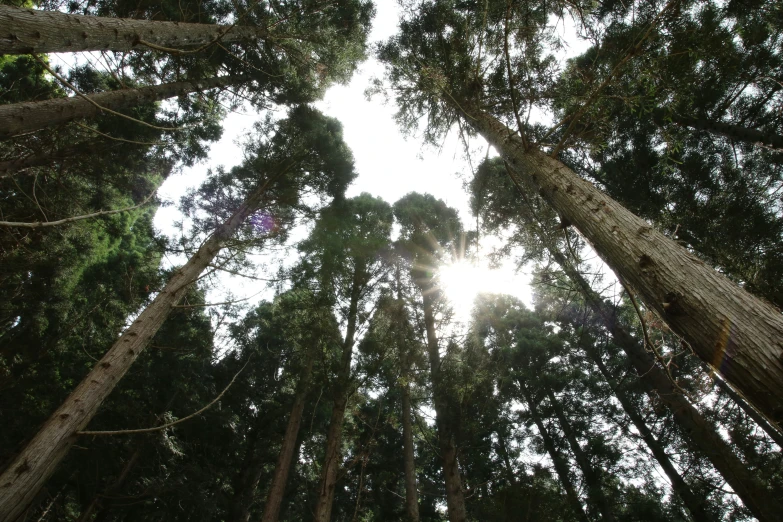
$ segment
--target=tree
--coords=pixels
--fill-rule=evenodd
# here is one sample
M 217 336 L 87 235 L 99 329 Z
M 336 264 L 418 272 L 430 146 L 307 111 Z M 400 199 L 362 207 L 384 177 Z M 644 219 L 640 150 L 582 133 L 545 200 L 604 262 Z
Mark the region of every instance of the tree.
M 291 111 L 289 119 L 280 122 L 273 137 L 259 147 L 259 152 L 233 174 L 246 185 L 246 198 L 231 210 L 230 216 L 205 240 L 186 264 L 173 275 L 155 298 L 125 331 L 27 446 L 6 469 L 0 480 L 5 491 L 0 510 L 4 517 L 12 519 L 25 509 L 33 497 L 74 443 L 77 432 L 83 430 L 110 392 L 135 361 L 188 288 L 213 261 L 223 246 L 243 224 L 247 218 L 261 208 L 270 211 L 276 207 L 295 206 L 303 190 L 309 189 L 334 197 L 340 196 L 353 176 L 352 159 L 342 143 L 339 124 L 306 107 Z M 248 230 L 251 235 L 257 233 L 252 226 Z
M 441 360 L 439 340 L 435 322 L 435 307 L 441 303 L 441 295 L 434 278 L 434 271 L 442 252 L 456 247 L 462 235 L 462 227 L 456 212 L 432 196 L 411 193 L 396 202 L 394 206 L 395 217 L 402 227 L 401 244 L 410 260 L 410 275 L 421 293 L 432 389 L 433 405 L 436 413 L 439 447 L 443 465 L 449 521 L 454 522 L 467 521 L 467 516 L 458 461 L 456 441 L 457 431 L 456 414 L 445 377 L 445 369 Z
M 540 194 L 552 206 L 566 226 L 573 226 L 588 240 L 603 259 L 625 282 L 636 290 L 649 308 L 665 319 L 670 328 L 687 342 L 700 357 L 740 390 L 756 407 L 776 423 L 782 418 L 783 364 L 778 356 L 780 352 L 779 340 L 783 337 L 783 320 L 773 307 L 743 290 L 583 179 L 562 163 L 529 144 L 530 137 L 523 128 L 521 137 L 484 108 L 484 88 L 495 94 L 494 85 L 486 85 L 472 73 L 477 67 L 472 35 L 484 35 L 481 26 L 471 33 L 471 23 L 478 24 L 478 18 L 468 8 L 441 2 L 424 2 L 419 6 L 416 19 L 406 20 L 401 26 L 402 33 L 381 49 L 380 56 L 388 65 L 388 81 L 396 92 L 401 122 L 416 122 L 422 114 L 432 111 L 427 119 L 429 137 L 448 131 L 451 122 L 459 120 L 493 145 L 508 162 L 510 170 L 527 189 Z M 492 22 L 502 26 L 507 20 L 503 16 Z M 499 47 L 496 56 L 503 60 Z

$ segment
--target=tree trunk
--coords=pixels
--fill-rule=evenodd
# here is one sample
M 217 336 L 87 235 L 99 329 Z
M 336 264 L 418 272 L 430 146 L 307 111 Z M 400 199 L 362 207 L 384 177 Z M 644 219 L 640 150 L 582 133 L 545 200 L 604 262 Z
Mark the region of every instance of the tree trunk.
M 778 426 L 783 418 L 783 317 L 773 306 L 750 294 L 720 274 L 576 174 L 565 165 L 537 150 L 525 150 L 520 138 L 497 119 L 466 102 L 456 108 L 463 112 L 465 121 L 495 147 L 527 185 L 534 187 L 559 214 L 564 222 L 575 226 L 610 267 L 639 292 L 647 306 L 665 320 L 672 330 L 686 340 L 701 359 L 714 368 L 755 406 Z
M 661 443 L 656 439 L 639 412 L 626 394 L 617 384 L 595 350 L 591 349 L 587 353 L 595 363 L 618 399 L 626 413 L 637 429 L 656 460 L 668 477 L 674 490 L 680 496 L 695 522 L 713 522 L 717 521 L 705 510 L 705 499 L 696 496 L 674 466 Z
M 749 472 L 746 467 L 733 452 L 729 445 L 722 439 L 715 429 L 687 399 L 675 387 L 666 374 L 640 343 L 619 325 L 613 310 L 596 294 L 581 274 L 547 241 L 546 245 L 555 260 L 577 287 L 587 303 L 611 334 L 615 342 L 625 353 L 643 384 L 664 403 L 686 435 L 685 440 L 693 450 L 701 452 L 712 464 L 752 513 L 761 521 L 772 521 L 777 519 L 783 508 Z
M 547 386 L 546 391 L 564 434 L 586 481 L 588 498 L 598 507 L 603 520 L 611 521 L 615 520 L 612 509 L 603 489 L 602 473 L 594 468 L 588 456 L 584 453 L 568 420 L 565 415 L 559 402 L 554 395 L 553 391 Z
M 161 291 L 130 326 L 122 334 L 108 351 L 0 476 L 0 522 L 13 522 L 23 512 L 78 438 L 78 432 L 84 429 L 95 414 L 104 400 L 125 374 L 158 330 L 176 304 L 220 251 L 225 243 L 261 202 L 267 187 L 267 182 L 258 188 L 233 214 L 230 218 L 209 237 L 183 267 L 176 271 Z
M 673 113 L 663 108 L 655 108 L 652 113 L 654 122 L 661 127 L 670 121 L 678 125 L 708 132 L 726 137 L 732 140 L 753 144 L 758 144 L 772 149 L 783 150 L 783 136 L 737 125 L 711 120 L 681 116 Z
M 102 108 L 114 110 L 133 107 L 177 96 L 213 88 L 230 86 L 243 82 L 247 78 L 240 76 L 222 76 L 203 80 L 183 81 L 138 88 L 116 90 L 86 95 L 94 104 L 80 96 L 67 97 L 35 102 L 28 102 L 0 105 L 0 120 L 3 124 L 0 128 L 0 139 L 6 139 L 17 135 L 63 124 L 78 119 L 97 117 L 104 112 Z
M 552 460 L 559 479 L 566 493 L 566 496 L 577 518 L 581 522 L 590 522 L 584 510 L 573 483 L 569 475 L 569 465 L 558 450 L 553 439 L 545 427 L 538 411 L 537 406 L 527 389 L 524 383 L 520 382 L 520 388 L 529 407 L 531 416 L 534 421 L 543 440 L 544 445 Z
M 762 428 L 769 437 L 783 450 L 783 434 L 777 430 L 751 405 L 723 380 L 715 377 L 714 381 L 716 386 L 727 394 L 758 426 Z
M 58 163 L 62 164 L 66 160 L 80 156 L 100 154 L 109 149 L 112 144 L 93 141 L 89 141 L 47 152 L 40 151 L 23 157 L 0 161 L 0 178 L 13 176 L 18 171 L 36 167 Z M 121 146 L 120 142 L 116 142 L 116 146 Z
M 247 26 L 228 26 L 77 15 L 54 11 L 44 11 L 20 8 L 3 5 L 0 9 L 0 27 L 4 27 L 0 39 L 0 54 L 22 54 L 67 52 L 148 50 L 147 42 L 153 46 L 179 50 L 196 49 L 214 42 L 225 44 L 263 39 L 269 36 L 267 29 Z
M 275 469 L 273 479 L 268 493 L 267 500 L 262 517 L 262 522 L 277 522 L 284 495 L 289 473 L 294 459 L 298 436 L 306 400 L 308 394 L 314 359 L 313 349 L 309 348 L 306 357 L 305 366 L 297 384 L 296 394 Z
M 361 290 L 360 274 L 363 268 L 358 262 L 354 270 L 347 325 L 346 335 L 343 341 L 341 367 L 335 383 L 334 401 L 327 435 L 326 448 L 314 518 L 315 522 L 329 522 L 331 515 L 341 458 L 342 428 L 345 412 L 350 394 L 349 389 L 350 385 L 351 361 L 357 322 L 358 306 Z
M 404 466 L 406 497 L 406 508 L 407 522 L 418 522 L 419 518 L 416 475 L 415 468 L 414 448 L 411 417 L 410 384 L 408 380 L 408 372 L 406 371 L 406 380 L 402 387 L 402 419 Z
M 423 304 L 433 395 L 433 405 L 435 410 L 440 452 L 443 463 L 447 504 L 448 518 L 450 522 L 467 522 L 467 516 L 458 462 L 454 429 L 441 376 L 439 349 L 434 317 L 432 288 L 422 291 Z

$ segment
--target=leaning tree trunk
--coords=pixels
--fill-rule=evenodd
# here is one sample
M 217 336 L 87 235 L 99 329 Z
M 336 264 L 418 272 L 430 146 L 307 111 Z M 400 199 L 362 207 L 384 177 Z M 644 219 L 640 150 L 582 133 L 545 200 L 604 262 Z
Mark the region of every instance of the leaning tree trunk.
M 660 441 L 656 439 L 641 415 L 628 396 L 615 381 L 598 354 L 594 349 L 589 349 L 588 354 L 597 366 L 628 416 L 635 426 L 656 460 L 668 477 L 674 490 L 680 497 L 696 522 L 717 522 L 705 509 L 705 498 L 699 496 L 694 493 L 674 466 Z
M 655 108 L 652 113 L 653 119 L 657 125 L 662 126 L 670 121 L 680 126 L 701 130 L 726 137 L 732 140 L 753 144 L 758 144 L 772 149 L 783 150 L 783 136 L 773 133 L 713 120 L 682 116 L 674 114 L 663 108 Z
M 778 518 L 777 514 L 783 512 L 783 506 L 768 493 L 765 487 L 751 475 L 746 467 L 708 421 L 701 414 L 679 391 L 645 348 L 619 324 L 615 313 L 590 286 L 581 274 L 544 238 L 546 246 L 554 259 L 581 293 L 586 302 L 592 309 L 612 336 L 617 346 L 623 350 L 642 383 L 664 403 L 686 435 L 685 440 L 693 450 L 701 452 L 712 464 L 748 508 L 760 521 L 772 521 Z
M 555 470 L 564 489 L 568 500 L 577 519 L 581 522 L 590 522 L 580 500 L 575 487 L 569 475 L 570 466 L 557 449 L 554 440 L 545 427 L 538 411 L 537 406 L 533 399 L 530 395 L 524 383 L 520 382 L 520 388 L 528 405 L 531 417 L 536 425 L 544 443 L 545 448 L 553 462 Z
M 750 294 L 703 262 L 576 174 L 561 162 L 533 149 L 526 150 L 519 136 L 497 119 L 464 100 L 460 105 L 447 98 L 463 114 L 465 121 L 495 147 L 527 185 L 533 186 L 559 214 L 564 223 L 575 226 L 610 267 L 639 292 L 647 306 L 661 317 L 675 333 L 687 341 L 699 357 L 714 368 L 755 406 L 778 426 L 783 419 L 783 316 L 773 306 Z
M 546 391 L 564 434 L 586 481 L 588 498 L 597 506 L 602 516 L 602 519 L 610 522 L 615 520 L 611 506 L 603 489 L 602 473 L 593 466 L 589 458 L 582 449 L 570 424 L 559 402 L 556 398 L 552 390 L 547 386 Z
M 405 377 L 405 381 L 402 386 L 402 416 L 403 448 L 404 466 L 406 497 L 406 508 L 407 522 L 419 522 L 419 516 L 414 451 L 413 437 L 411 417 L 410 384 L 408 379 L 409 373 L 406 367 Z
M 728 384 L 720 378 L 715 378 L 714 381 L 716 386 L 728 395 L 759 427 L 763 429 L 766 434 L 783 450 L 783 433 L 775 429 L 771 424 Z
M 360 271 L 364 268 L 358 263 L 354 270 L 347 322 L 346 334 L 343 342 L 340 372 L 336 379 L 332 411 L 327 435 L 326 448 L 320 482 L 314 518 L 315 522 L 330 522 L 341 457 L 342 431 L 345 412 L 350 394 L 351 361 L 357 322 L 358 307 L 361 290 L 360 277 Z
M 448 404 L 447 392 L 444 388 L 438 342 L 435 326 L 432 289 L 422 290 L 424 317 L 427 338 L 427 344 L 432 385 L 433 403 L 436 415 L 436 422 L 445 482 L 448 516 L 449 522 L 467 522 L 467 516 L 457 456 L 457 452 L 454 429 Z
M 34 437 L 4 471 L 0 477 L 0 522 L 13 522 L 27 507 L 67 453 L 78 437 L 78 432 L 85 428 L 106 398 L 138 357 L 161 326 L 177 303 L 221 250 L 224 244 L 261 202 L 267 188 L 268 181 L 259 187 L 233 214 L 230 218 L 207 239 L 183 267 L 177 270 L 157 296 L 125 331 L 65 401 L 46 422 Z
M 277 522 L 281 507 L 290 470 L 292 465 L 305 404 L 310 385 L 310 379 L 314 362 L 313 347 L 307 350 L 305 366 L 299 378 L 297 385 L 295 398 L 278 458 L 261 520 L 265 522 Z
M 230 520 L 234 522 L 248 522 L 250 518 L 250 511 L 253 504 L 255 493 L 262 476 L 266 462 L 265 452 L 259 447 L 262 442 L 258 433 L 265 420 L 260 413 L 252 429 L 249 434 L 250 440 L 242 462 L 242 468 L 237 478 L 234 497 L 232 500 Z
M 172 51 L 197 49 L 215 42 L 224 44 L 263 39 L 269 36 L 267 29 L 250 26 L 231 26 L 144 20 L 67 14 L 59 11 L 45 11 L 26 9 L 3 5 L 0 9 L 0 27 L 4 28 L 0 39 L 0 54 L 21 54 L 66 52 L 147 50 L 153 48 L 165 48 Z
M 66 97 L 34 102 L 28 102 L 0 105 L 0 139 L 6 139 L 17 135 L 63 124 L 77 119 L 92 118 L 107 112 L 104 108 L 115 111 L 203 90 L 239 84 L 248 79 L 243 76 L 221 76 L 203 80 L 183 81 L 130 89 L 122 89 L 81 96 Z

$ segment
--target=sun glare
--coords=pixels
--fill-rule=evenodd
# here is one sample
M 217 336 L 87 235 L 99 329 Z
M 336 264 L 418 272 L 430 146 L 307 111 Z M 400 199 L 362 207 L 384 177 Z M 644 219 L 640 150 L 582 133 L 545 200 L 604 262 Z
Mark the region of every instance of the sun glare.
M 491 269 L 474 265 L 468 260 L 463 259 L 456 262 L 442 266 L 438 273 L 441 289 L 453 307 L 457 320 L 464 322 L 469 321 L 475 298 L 482 293 L 495 294 L 508 294 L 520 298 L 527 303 L 530 290 L 524 275 L 516 274 L 511 267 L 503 267 L 499 269 Z

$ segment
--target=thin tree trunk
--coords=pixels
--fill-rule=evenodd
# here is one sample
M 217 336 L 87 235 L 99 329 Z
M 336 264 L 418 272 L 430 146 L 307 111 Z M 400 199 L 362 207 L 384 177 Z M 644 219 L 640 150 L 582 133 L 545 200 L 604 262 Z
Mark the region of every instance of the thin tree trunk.
M 74 157 L 83 156 L 88 154 L 93 155 L 101 153 L 109 148 L 112 144 L 101 144 L 98 142 L 90 141 L 54 150 L 48 153 L 39 151 L 39 152 L 22 157 L 8 160 L 0 161 L 0 178 L 8 177 L 21 170 L 42 166 L 64 161 Z
M 559 402 L 556 398 L 552 390 L 547 386 L 546 391 L 559 422 L 562 430 L 566 438 L 585 479 L 587 486 L 587 493 L 592 502 L 597 506 L 604 520 L 611 521 L 615 520 L 612 508 L 603 489 L 602 473 L 593 466 L 589 458 L 584 452 L 579 444 L 575 434 Z
M 783 434 L 772 426 L 763 415 L 762 415 L 730 386 L 726 382 L 719 378 L 715 378 L 714 381 L 716 386 L 726 393 L 759 427 L 763 429 L 766 434 L 783 450 Z
M 208 238 L 182 268 L 177 270 L 154 300 L 122 334 L 114 344 L 0 476 L 0 522 L 12 522 L 23 512 L 78 438 L 78 432 L 85 428 L 103 402 L 147 345 L 166 319 L 173 308 L 205 269 L 211 263 L 227 241 L 245 220 L 259 205 L 267 188 L 268 181 L 262 185 L 235 211 L 231 217 Z
M 406 513 L 408 522 L 418 522 L 419 518 L 416 475 L 415 468 L 414 448 L 411 417 L 410 384 L 408 380 L 408 373 L 406 370 L 405 382 L 402 387 L 402 422 L 405 484 L 406 492 Z
M 248 522 L 250 518 L 250 512 L 257 487 L 264 469 L 265 457 L 259 447 L 259 436 L 258 431 L 264 419 L 259 415 L 255 422 L 253 429 L 249 433 L 250 440 L 242 463 L 242 468 L 237 478 L 234 497 L 232 502 L 230 520 L 237 522 Z
M 696 496 L 674 466 L 661 443 L 656 439 L 639 412 L 631 401 L 627 394 L 619 387 L 599 356 L 594 349 L 589 349 L 588 354 L 595 363 L 618 399 L 626 413 L 637 429 L 656 460 L 668 477 L 674 490 L 680 496 L 695 522 L 713 522 L 717 521 L 705 509 L 705 498 Z
M 505 437 L 500 431 L 496 432 L 498 439 L 498 447 L 499 453 L 504 463 L 505 468 L 508 480 L 511 485 L 516 485 L 517 481 L 511 464 L 507 446 L 506 444 Z
M 66 52 L 147 50 L 152 48 L 144 44 L 149 43 L 154 47 L 181 50 L 196 49 L 217 41 L 224 44 L 263 39 L 270 35 L 265 28 L 246 26 L 229 26 L 91 16 L 69 14 L 58 11 L 45 11 L 21 8 L 4 5 L 0 7 L 0 27 L 4 28 L 0 39 L 0 54 L 21 54 Z
M 585 300 L 611 334 L 615 342 L 626 354 L 631 365 L 635 370 L 643 384 L 665 404 L 686 435 L 685 440 L 693 450 L 701 452 L 712 464 L 752 513 L 761 521 L 775 521 L 783 508 L 748 471 L 746 466 L 740 461 L 729 446 L 720 436 L 715 429 L 687 399 L 675 387 L 666 374 L 639 342 L 620 326 L 614 312 L 591 287 L 581 274 L 547 241 L 546 245 L 553 258 L 561 267 L 583 296 Z
M 137 463 L 143 449 L 139 445 L 126 463 L 116 481 L 100 495 L 96 495 L 84 511 L 83 510 L 76 522 L 87 522 L 91 520 L 93 514 L 101 508 L 102 498 L 115 495 L 119 492 L 128 476 Z
M 647 306 L 665 320 L 672 330 L 687 341 L 699 357 L 714 368 L 755 406 L 778 426 L 783 418 L 783 316 L 771 305 L 748 293 L 593 186 L 562 163 L 537 150 L 525 150 L 520 138 L 493 116 L 464 101 L 454 107 L 463 113 L 465 121 L 488 140 L 511 165 L 512 170 L 537 191 L 559 214 L 564 222 L 575 226 L 610 267 L 639 292 Z
M 221 76 L 203 80 L 183 81 L 130 89 L 122 89 L 92 94 L 86 96 L 91 102 L 80 96 L 66 97 L 34 102 L 28 102 L 0 105 L 0 139 L 6 139 L 17 135 L 63 124 L 78 119 L 95 117 L 105 112 L 101 108 L 115 110 L 132 107 L 198 91 L 238 84 L 246 80 L 244 76 Z
M 314 354 L 311 347 L 306 356 L 305 366 L 297 384 L 296 394 L 275 469 L 273 479 L 268 494 L 262 517 L 262 522 L 277 522 L 285 491 L 289 473 L 294 459 L 301 422 L 309 387 L 314 361 Z
M 448 518 L 450 522 L 467 522 L 467 517 L 463 491 L 458 463 L 454 427 L 451 419 L 446 392 L 443 387 L 438 341 L 435 329 L 432 289 L 422 291 L 424 315 L 433 394 L 433 404 L 436 415 L 436 423 L 444 474 L 447 503 Z
M 557 474 L 564 489 L 568 500 L 576 517 L 582 522 L 590 522 L 588 518 L 569 475 L 569 465 L 558 450 L 553 439 L 547 430 L 538 411 L 537 406 L 527 389 L 524 383 L 520 382 L 520 388 L 529 407 L 531 416 L 538 429 L 539 433 L 543 439 L 544 445 L 552 460 Z
M 363 267 L 358 263 L 354 271 L 347 323 L 346 335 L 343 342 L 340 372 L 337 377 L 335 386 L 333 407 L 327 435 L 326 448 L 314 518 L 315 522 L 329 522 L 331 515 L 341 458 L 342 428 L 349 395 L 350 379 L 351 368 L 350 367 L 357 322 L 358 306 L 361 289 L 360 278 L 360 273 Z
M 681 116 L 662 108 L 655 108 L 652 113 L 654 122 L 660 126 L 665 124 L 669 121 L 681 126 L 709 132 L 713 134 L 724 136 L 730 139 L 751 144 L 759 144 L 763 146 L 783 151 L 783 136 L 737 125 L 711 120 Z

